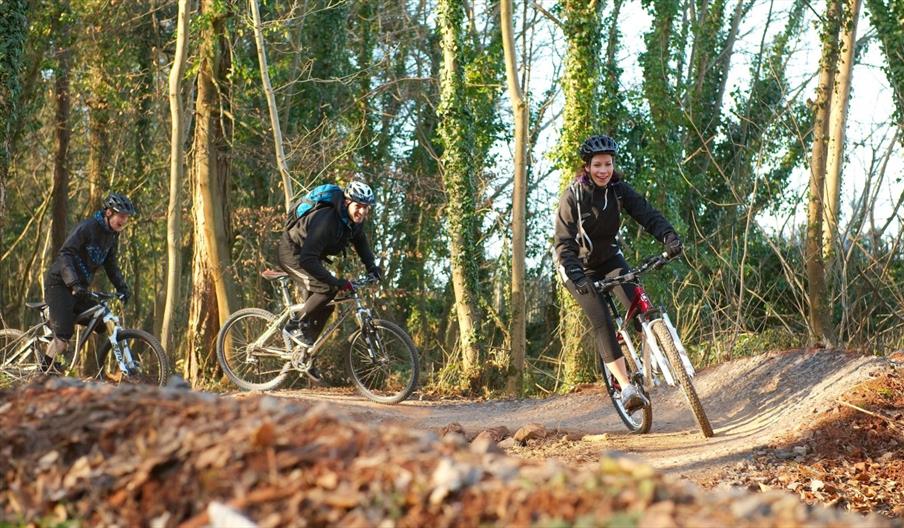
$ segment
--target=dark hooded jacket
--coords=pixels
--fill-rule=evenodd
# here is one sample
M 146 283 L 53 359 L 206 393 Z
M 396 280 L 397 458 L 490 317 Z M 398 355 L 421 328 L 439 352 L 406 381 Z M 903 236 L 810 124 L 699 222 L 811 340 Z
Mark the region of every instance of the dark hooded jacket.
M 350 241 L 369 272 L 375 267 L 375 258 L 368 242 L 363 224 L 356 224 L 349 217 L 344 202 L 344 197 L 340 196 L 332 206 L 321 206 L 297 221 L 287 232 L 289 240 L 299 248 L 295 253 L 299 266 L 312 277 L 324 283 L 338 287 L 343 286 L 345 282 L 332 275 L 323 265 L 323 261 L 344 252 Z
M 660 242 L 674 229 L 664 216 L 650 205 L 645 198 L 615 174 L 606 187 L 597 187 L 589 177 L 581 177 L 565 190 L 560 199 L 555 225 L 554 248 L 559 269 L 573 282 L 577 282 L 584 277 L 584 269 L 594 269 L 621 251 L 616 238 L 621 224 L 621 211 L 625 211 Z M 576 195 L 580 185 L 581 209 L 584 230 L 592 243 L 592 250 L 584 262 L 580 257 L 580 246 L 578 242 L 577 203 Z
M 64 242 L 48 273 L 48 280 L 61 282 L 71 289 L 76 285 L 89 286 L 97 269 L 103 266 L 111 282 L 118 291 L 127 291 L 128 288 L 117 262 L 119 234 L 109 227 L 102 211 L 98 211 L 90 218 L 78 224 Z

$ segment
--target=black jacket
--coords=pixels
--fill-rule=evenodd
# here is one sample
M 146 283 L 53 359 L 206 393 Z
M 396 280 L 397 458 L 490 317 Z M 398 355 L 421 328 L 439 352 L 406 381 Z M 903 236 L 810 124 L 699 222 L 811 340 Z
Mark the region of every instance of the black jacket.
M 102 212 L 98 211 L 94 216 L 79 223 L 66 239 L 48 273 L 49 280 L 59 280 L 70 288 L 78 284 L 84 287 L 89 286 L 97 269 L 102 265 L 111 282 L 118 291 L 127 291 L 128 287 L 117 264 L 119 233 L 110 229 Z
M 323 260 L 342 253 L 351 242 L 365 266 L 369 271 L 375 267 L 375 258 L 371 250 L 362 224 L 355 224 L 348 216 L 343 200 L 331 206 L 321 207 L 303 217 L 288 230 L 288 238 L 300 248 L 297 254 L 299 264 L 304 271 L 314 278 L 327 284 L 339 287 L 344 286 L 344 281 L 337 279 L 323 266 Z
M 628 184 L 614 177 L 605 188 L 598 187 L 590 179 L 580 179 L 566 189 L 560 198 L 555 227 L 554 244 L 557 264 L 569 279 L 576 282 L 584 277 L 584 270 L 596 267 L 621 252 L 616 239 L 621 223 L 621 209 L 625 211 L 660 242 L 674 229 L 668 221 Z M 583 227 L 592 244 L 593 248 L 585 262 L 580 258 L 580 247 L 577 240 L 578 231 L 575 186 L 580 186 Z

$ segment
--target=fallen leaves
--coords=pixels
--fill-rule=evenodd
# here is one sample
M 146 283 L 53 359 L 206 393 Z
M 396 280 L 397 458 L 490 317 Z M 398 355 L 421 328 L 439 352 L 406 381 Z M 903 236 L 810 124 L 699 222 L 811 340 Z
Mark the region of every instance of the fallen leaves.
M 508 431 L 491 431 L 469 444 L 460 428 L 450 427 L 442 437 L 430 432 L 355 423 L 336 417 L 328 406 L 292 405 L 265 397 L 230 399 L 184 391 L 134 386 L 84 385 L 65 380 L 53 380 L 0 394 L 0 472 L 0 523 L 180 526 L 429 526 L 526 525 L 759 526 L 840 526 L 863 519 L 841 511 L 806 507 L 794 495 L 773 491 L 761 494 L 712 493 L 660 474 L 634 458 L 608 452 L 592 469 L 575 469 L 550 460 L 536 462 L 507 457 L 495 445 Z M 810 493 L 822 493 L 841 484 L 816 476 L 797 482 Z M 531 426 L 515 433 L 523 443 L 547 437 L 548 431 Z M 887 519 L 871 518 L 875 526 L 892 525 Z M 870 464 L 851 470 L 869 473 L 875 467 Z
M 767 488 L 782 488 L 797 494 L 803 501 L 839 507 L 858 512 L 878 512 L 890 517 L 904 517 L 904 438 L 900 434 L 900 428 L 890 418 L 901 414 L 904 409 L 904 373 L 898 368 L 891 368 L 854 388 L 847 397 L 854 402 L 837 406 L 821 417 L 803 438 L 791 438 L 783 444 L 755 451 L 751 460 L 724 471 L 703 483 L 709 486 L 717 486 L 725 482 L 734 482 L 751 490 Z

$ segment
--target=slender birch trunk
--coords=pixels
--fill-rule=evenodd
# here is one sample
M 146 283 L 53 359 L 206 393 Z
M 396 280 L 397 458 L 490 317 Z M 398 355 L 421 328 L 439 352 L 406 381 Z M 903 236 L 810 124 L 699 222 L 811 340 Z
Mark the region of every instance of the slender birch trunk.
M 833 91 L 835 66 L 838 52 L 838 33 L 840 18 L 840 0 L 828 0 L 827 13 L 823 34 L 823 49 L 814 111 L 815 115 L 811 159 L 811 171 L 806 250 L 806 269 L 808 280 L 808 295 L 810 306 L 810 343 L 815 346 L 832 347 L 835 342 L 827 295 L 825 264 L 822 253 L 822 226 L 824 211 L 825 174 L 829 113 Z
M 182 220 L 181 222 L 183 187 L 185 178 L 184 157 L 184 133 L 183 120 L 184 108 L 182 96 L 182 78 L 184 74 L 188 51 L 188 29 L 190 22 L 190 0 L 179 0 L 174 62 L 169 74 L 168 93 L 171 121 L 169 200 L 167 211 L 167 267 L 166 296 L 161 329 L 161 341 L 166 351 L 174 352 L 174 314 L 180 300 L 180 284 L 182 272 Z
M 514 42 L 514 33 L 512 9 L 512 0 L 501 0 L 500 5 L 501 26 L 505 59 L 507 84 L 513 110 L 515 129 L 512 224 L 511 331 L 513 369 L 509 381 L 509 392 L 519 395 L 522 391 L 526 346 L 525 262 L 526 246 L 526 205 L 528 134 L 529 118 L 528 107 L 518 76 L 518 68 Z
M 288 168 L 284 151 L 283 140 L 276 102 L 269 75 L 264 39 L 261 28 L 261 19 L 259 9 L 258 0 L 249 0 L 253 18 L 255 38 L 263 88 L 267 100 L 273 136 L 276 159 L 283 185 L 286 210 L 290 209 L 294 195 L 291 178 Z
M 825 202 L 823 226 L 823 255 L 828 259 L 832 254 L 835 241 L 837 237 L 841 181 L 846 126 L 856 39 L 856 32 L 861 2 L 860 0 L 845 0 L 845 10 L 842 24 L 841 47 L 837 61 L 835 89 L 832 99 L 830 115 L 830 129 L 828 139 L 828 155 L 825 180 Z

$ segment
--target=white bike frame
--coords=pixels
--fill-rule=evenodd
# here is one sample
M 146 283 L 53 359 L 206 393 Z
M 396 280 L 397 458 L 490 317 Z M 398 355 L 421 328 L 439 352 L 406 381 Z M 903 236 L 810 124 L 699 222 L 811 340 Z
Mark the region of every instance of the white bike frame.
M 674 341 L 683 365 L 689 376 L 693 377 L 695 372 L 687 355 L 685 347 L 681 341 L 675 328 L 665 310 L 660 308 L 660 317 L 652 320 L 641 320 L 643 361 L 641 362 L 630 332 L 621 316 L 616 317 L 617 335 L 621 337 L 636 364 L 641 365 L 644 378 L 644 385 L 647 390 L 651 390 L 653 385 L 659 385 L 658 373 L 668 385 L 673 386 L 677 383 L 672 374 L 667 358 L 658 345 L 653 330 L 653 324 L 657 321 L 662 321 L 670 333 Z

